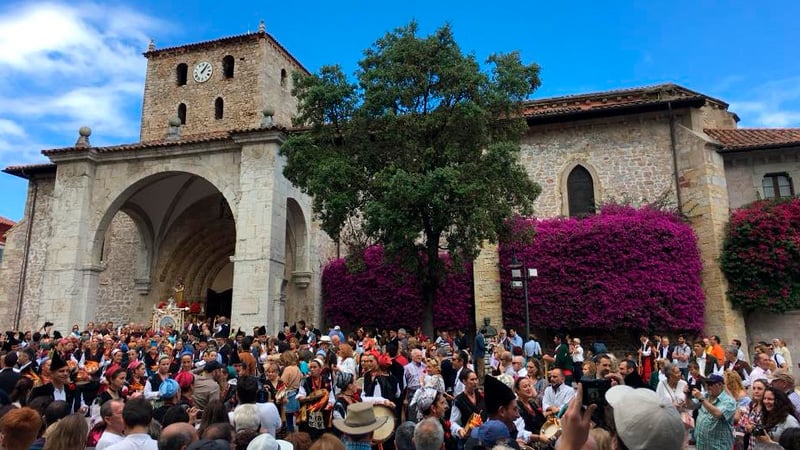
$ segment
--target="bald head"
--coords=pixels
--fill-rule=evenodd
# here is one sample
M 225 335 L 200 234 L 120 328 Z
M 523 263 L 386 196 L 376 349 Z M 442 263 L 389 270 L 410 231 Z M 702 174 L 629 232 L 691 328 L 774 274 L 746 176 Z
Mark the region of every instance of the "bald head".
M 158 446 L 159 450 L 183 450 L 191 443 L 198 440 L 198 435 L 196 429 L 187 423 L 183 422 L 178 422 L 165 427 L 161 432 L 158 442 Z

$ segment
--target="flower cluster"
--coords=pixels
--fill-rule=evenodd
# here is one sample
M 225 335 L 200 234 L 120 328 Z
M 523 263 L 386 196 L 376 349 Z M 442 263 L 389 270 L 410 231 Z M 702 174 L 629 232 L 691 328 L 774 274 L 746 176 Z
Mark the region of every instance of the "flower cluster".
M 538 270 L 538 277 L 529 280 L 529 308 L 532 327 L 556 330 L 592 329 L 599 330 L 629 329 L 634 330 L 693 331 L 702 330 L 705 298 L 701 286 L 701 259 L 694 230 L 677 215 L 648 206 L 638 209 L 629 206 L 607 205 L 598 214 L 581 219 L 563 218 L 544 220 L 518 217 L 510 221 L 508 237 L 501 243 L 500 252 L 504 322 L 508 326 L 520 327 L 525 323 L 523 289 L 511 289 L 511 272 L 508 268 L 514 254 L 520 263 Z
M 422 325 L 422 312 L 423 308 L 420 285 L 413 273 L 399 264 L 384 261 L 383 247 L 373 246 L 363 251 L 363 269 L 351 273 L 344 259 L 337 259 L 329 263 L 322 272 L 322 293 L 325 316 L 328 321 L 345 327 L 367 325 L 386 327 L 414 327 Z M 442 255 L 442 259 L 447 269 L 437 292 L 437 301 L 434 305 L 434 327 L 447 329 L 468 328 L 473 321 L 473 290 L 471 264 L 466 264 L 462 271 L 455 270 L 448 256 Z
M 744 310 L 762 309 L 773 312 L 780 312 L 800 308 L 800 199 L 790 199 L 758 201 L 732 212 L 720 260 L 722 269 L 729 282 L 728 297 L 734 305 Z

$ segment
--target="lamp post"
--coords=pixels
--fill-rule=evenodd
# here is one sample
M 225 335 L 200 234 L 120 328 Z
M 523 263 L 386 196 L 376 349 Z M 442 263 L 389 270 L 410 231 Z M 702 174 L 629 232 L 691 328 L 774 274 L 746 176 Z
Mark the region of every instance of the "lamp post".
M 520 263 L 517 258 L 516 253 L 514 253 L 508 267 L 511 271 L 511 275 L 512 279 L 511 284 L 512 289 L 524 288 L 526 334 L 524 341 L 528 339 L 530 335 L 529 297 L 528 290 L 528 283 L 529 279 L 538 276 L 538 271 L 534 268 L 527 268 L 525 262 Z

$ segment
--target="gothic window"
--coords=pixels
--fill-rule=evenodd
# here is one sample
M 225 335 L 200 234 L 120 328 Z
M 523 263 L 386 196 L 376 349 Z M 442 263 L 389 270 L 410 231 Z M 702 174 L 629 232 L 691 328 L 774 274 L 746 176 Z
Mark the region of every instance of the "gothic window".
M 223 66 L 223 74 L 225 78 L 234 78 L 234 59 L 232 55 L 228 55 L 224 57 L 222 62 Z
M 579 164 L 570 173 L 567 180 L 567 189 L 569 212 L 569 217 L 577 217 L 595 214 L 595 209 L 594 186 L 592 177 L 588 170 Z
M 281 86 L 285 87 L 287 82 L 287 72 L 285 69 L 281 69 L 281 73 L 280 84 Z
M 220 120 L 223 118 L 224 110 L 224 102 L 222 98 L 218 97 L 215 101 L 215 119 Z
M 182 86 L 187 84 L 188 70 L 188 65 L 184 63 L 179 63 L 176 69 L 176 82 L 178 86 Z
M 762 180 L 762 185 L 764 198 L 769 199 L 786 197 L 790 197 L 794 196 L 792 180 L 787 173 L 774 173 L 772 174 L 766 174 Z
M 186 125 L 186 105 L 182 102 L 178 107 L 178 118 L 179 118 L 182 125 Z

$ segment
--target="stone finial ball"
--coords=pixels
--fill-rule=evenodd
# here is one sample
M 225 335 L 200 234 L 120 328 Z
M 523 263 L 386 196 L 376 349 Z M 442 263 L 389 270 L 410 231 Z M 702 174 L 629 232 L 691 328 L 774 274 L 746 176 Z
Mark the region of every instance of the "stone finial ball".
M 89 137 L 91 134 L 91 128 L 90 128 L 87 126 L 81 126 L 79 130 L 79 135 L 85 137 Z
M 272 116 L 274 116 L 275 110 L 274 112 L 274 108 L 268 106 L 264 108 L 262 112 L 265 117 Z
M 177 127 L 181 125 L 181 121 L 179 117 L 175 116 L 174 116 L 169 119 L 169 125 L 173 127 Z

